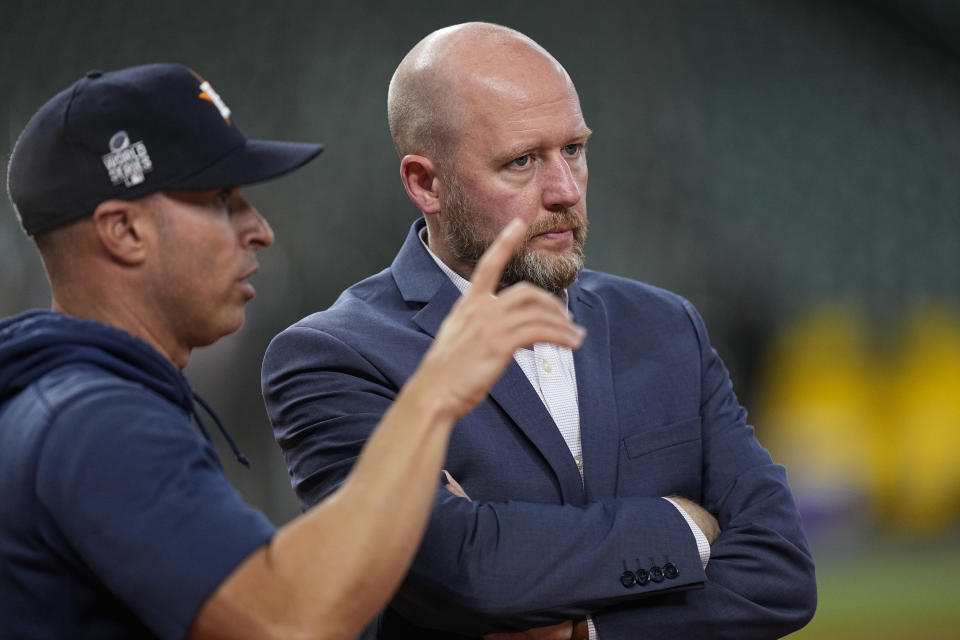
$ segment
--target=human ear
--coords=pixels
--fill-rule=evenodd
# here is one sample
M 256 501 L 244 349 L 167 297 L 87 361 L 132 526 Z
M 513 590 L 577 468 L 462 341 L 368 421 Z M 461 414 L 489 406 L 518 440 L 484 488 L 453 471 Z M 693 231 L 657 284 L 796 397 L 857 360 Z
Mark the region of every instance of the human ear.
M 120 200 L 107 200 L 98 205 L 92 216 L 97 236 L 102 247 L 114 260 L 127 265 L 141 264 L 147 256 L 147 238 L 149 234 L 147 227 L 153 219 L 140 203 Z
M 434 163 L 427 157 L 416 155 L 407 155 L 402 158 L 400 167 L 401 179 L 409 197 L 418 208 L 425 214 L 434 214 L 440 212 L 440 204 L 438 192 L 438 186 L 439 180 Z

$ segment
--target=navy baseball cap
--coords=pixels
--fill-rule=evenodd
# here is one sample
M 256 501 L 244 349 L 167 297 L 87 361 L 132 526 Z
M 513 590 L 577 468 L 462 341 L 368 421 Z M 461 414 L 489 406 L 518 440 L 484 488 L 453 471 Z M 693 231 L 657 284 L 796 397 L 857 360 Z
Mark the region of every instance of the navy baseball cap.
M 212 86 L 193 70 L 177 64 L 152 64 L 108 72 L 92 71 L 42 106 L 22 131 L 10 157 L 7 190 L 24 231 L 31 236 L 91 214 L 101 202 L 111 199 L 133 200 L 161 190 L 196 190 L 238 187 L 279 177 L 307 163 L 322 151 L 322 145 L 290 142 L 249 140 L 238 129 L 231 112 Z

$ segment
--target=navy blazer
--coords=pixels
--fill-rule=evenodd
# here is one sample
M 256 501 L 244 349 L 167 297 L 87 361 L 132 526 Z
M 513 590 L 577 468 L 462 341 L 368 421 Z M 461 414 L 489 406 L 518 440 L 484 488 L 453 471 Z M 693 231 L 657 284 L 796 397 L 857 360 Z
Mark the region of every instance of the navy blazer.
M 575 354 L 584 472 L 582 481 L 573 458 L 550 415 L 518 365 L 512 361 L 485 401 L 455 425 L 445 465 L 474 501 L 458 499 L 439 486 L 425 538 L 400 591 L 378 623 L 380 638 L 451 638 L 542 626 L 591 614 L 602 640 L 629 638 L 777 638 L 803 625 L 812 617 L 816 599 L 813 564 L 784 472 L 758 443 L 735 396 L 728 373 L 709 341 L 701 319 L 690 303 L 669 291 L 586 269 L 568 290 L 572 315 L 588 334 Z M 425 222 L 416 221 L 391 267 L 347 289 L 328 310 L 311 315 L 280 333 L 267 349 L 261 378 L 267 409 L 303 509 L 320 501 L 343 481 L 369 435 L 418 364 L 459 293 L 426 252 L 417 235 Z M 717 517 L 722 533 L 713 545 L 707 571 L 703 571 L 692 532 L 676 508 L 661 497 L 680 494 L 702 505 Z

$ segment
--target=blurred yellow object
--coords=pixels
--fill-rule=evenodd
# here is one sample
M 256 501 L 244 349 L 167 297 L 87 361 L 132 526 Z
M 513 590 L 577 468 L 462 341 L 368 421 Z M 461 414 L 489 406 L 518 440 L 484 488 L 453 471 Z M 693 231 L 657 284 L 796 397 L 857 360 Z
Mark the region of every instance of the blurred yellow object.
M 864 506 L 904 531 L 935 533 L 956 522 L 960 509 L 960 314 L 947 306 L 930 306 L 912 315 L 901 337 L 882 336 L 876 343 L 884 349 L 872 348 L 867 322 L 855 306 L 836 304 L 817 309 L 788 328 L 770 350 L 758 409 L 757 430 L 777 461 L 786 466 L 800 507 L 815 525 L 858 519 Z
M 953 522 L 960 510 L 960 318 L 954 309 L 943 306 L 929 306 L 914 315 L 907 329 L 899 358 L 893 364 L 885 416 L 896 439 L 896 464 L 898 471 L 895 490 L 887 506 L 896 523 L 903 528 L 934 532 Z
M 869 445 L 877 439 L 875 423 L 872 419 L 875 402 L 875 366 L 870 354 L 863 318 L 855 307 L 837 304 L 819 309 L 787 329 L 771 350 L 763 378 L 765 386 L 759 407 L 758 430 L 776 460 L 786 466 L 800 507 L 808 521 L 856 516 L 852 511 L 862 508 L 870 492 L 871 466 L 876 455 Z

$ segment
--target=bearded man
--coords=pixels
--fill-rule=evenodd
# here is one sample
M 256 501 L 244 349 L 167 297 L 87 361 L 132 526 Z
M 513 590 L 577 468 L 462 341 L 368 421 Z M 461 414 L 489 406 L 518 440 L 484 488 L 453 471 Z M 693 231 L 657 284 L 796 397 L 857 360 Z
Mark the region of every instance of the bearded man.
M 382 638 L 454 638 L 471 637 L 586 638 L 779 638 L 808 622 L 816 601 L 812 562 L 785 475 L 756 440 L 697 311 L 681 297 L 645 284 L 582 269 L 587 223 L 587 128 L 571 78 L 551 55 L 525 35 L 497 25 L 470 22 L 431 33 L 408 53 L 393 75 L 388 96 L 389 127 L 401 161 L 401 180 L 421 214 L 390 268 L 347 289 L 330 309 L 307 317 L 275 337 L 265 356 L 262 383 L 268 411 L 303 508 L 319 502 L 342 481 L 367 437 L 431 343 L 443 318 L 469 287 L 479 256 L 513 217 L 528 223 L 527 237 L 503 273 L 501 287 L 525 280 L 557 295 L 587 333 L 579 350 L 542 342 L 523 347 L 483 401 L 460 421 L 452 436 L 425 539 L 401 589 L 372 632 Z

